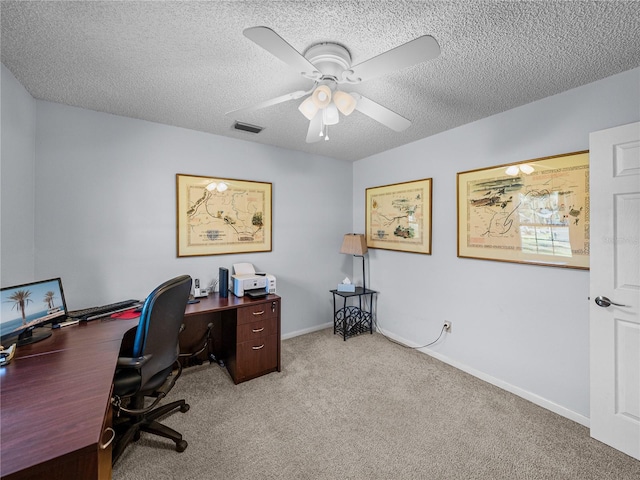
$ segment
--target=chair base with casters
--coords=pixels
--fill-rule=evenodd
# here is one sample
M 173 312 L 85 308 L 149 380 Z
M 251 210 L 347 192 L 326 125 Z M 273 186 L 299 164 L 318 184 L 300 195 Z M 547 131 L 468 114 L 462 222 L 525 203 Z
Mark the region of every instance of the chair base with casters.
M 126 397 L 127 385 L 131 381 L 126 376 L 118 375 L 114 381 L 114 395 L 112 401 L 116 418 L 114 418 L 114 429 L 116 433 L 116 439 L 112 454 L 112 464 L 115 464 L 130 443 L 139 440 L 141 432 L 145 432 L 160 436 L 174 441 L 176 452 L 183 452 L 189 444 L 182 438 L 182 434 L 158 421 L 161 418 L 177 410 L 185 414 L 190 408 L 184 399 L 179 400 L 160 406 L 156 407 L 170 389 L 181 374 L 182 366 L 176 361 L 177 373 L 173 373 L 166 377 L 166 372 L 160 372 L 157 376 L 160 380 L 164 380 L 158 387 L 139 392 L 130 397 Z M 149 405 L 145 407 L 145 397 L 155 397 L 154 401 Z M 150 387 L 155 387 L 152 379 Z

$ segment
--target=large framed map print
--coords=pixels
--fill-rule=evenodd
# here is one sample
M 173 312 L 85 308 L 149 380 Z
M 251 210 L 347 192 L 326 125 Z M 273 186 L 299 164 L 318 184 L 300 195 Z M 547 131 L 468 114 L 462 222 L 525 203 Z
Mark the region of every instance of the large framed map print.
M 369 248 L 387 249 L 414 253 L 431 254 L 431 226 L 432 178 L 370 188 L 366 188 L 366 241 Z
M 268 183 L 180 174 L 176 174 L 177 207 L 177 257 L 271 251 L 272 233 L 272 184 Z
M 458 257 L 470 258 L 580 269 L 589 269 L 590 238 L 589 233 L 589 155 L 587 150 L 489 168 L 457 173 L 458 237 Z

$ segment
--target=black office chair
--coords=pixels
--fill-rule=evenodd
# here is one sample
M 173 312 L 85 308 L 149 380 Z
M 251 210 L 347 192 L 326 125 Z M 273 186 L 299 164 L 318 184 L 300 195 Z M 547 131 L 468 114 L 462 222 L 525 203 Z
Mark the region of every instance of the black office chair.
M 190 410 L 184 399 L 155 408 L 171 389 L 180 375 L 182 368 L 179 361 L 179 337 L 191 288 L 191 276 L 185 275 L 170 280 L 157 287 L 145 300 L 131 351 L 122 352 L 119 358 L 113 383 L 114 428 L 116 432 L 116 439 L 112 455 L 112 464 L 116 462 L 130 442 L 139 440 L 141 430 L 174 440 L 176 451 L 181 452 L 187 448 L 187 443 L 180 433 L 158 422 L 157 419 L 179 408 L 182 413 Z M 149 405 L 145 406 L 145 397 L 156 397 Z

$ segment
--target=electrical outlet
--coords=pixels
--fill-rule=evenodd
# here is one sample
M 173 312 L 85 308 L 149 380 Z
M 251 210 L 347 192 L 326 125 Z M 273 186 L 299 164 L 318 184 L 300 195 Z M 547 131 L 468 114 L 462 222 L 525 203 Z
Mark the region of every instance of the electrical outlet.
M 451 322 L 449 321 L 445 321 L 443 326 L 444 330 L 450 333 L 451 331 Z

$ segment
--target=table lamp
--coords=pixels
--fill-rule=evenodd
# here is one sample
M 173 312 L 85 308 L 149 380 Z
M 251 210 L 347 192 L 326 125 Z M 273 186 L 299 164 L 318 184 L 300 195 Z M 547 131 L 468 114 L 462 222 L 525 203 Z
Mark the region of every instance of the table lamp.
M 362 257 L 363 273 L 363 290 L 366 291 L 365 262 L 364 255 L 368 252 L 365 236 L 362 234 L 349 233 L 344 235 L 343 244 L 339 253 L 350 254 L 354 256 Z

